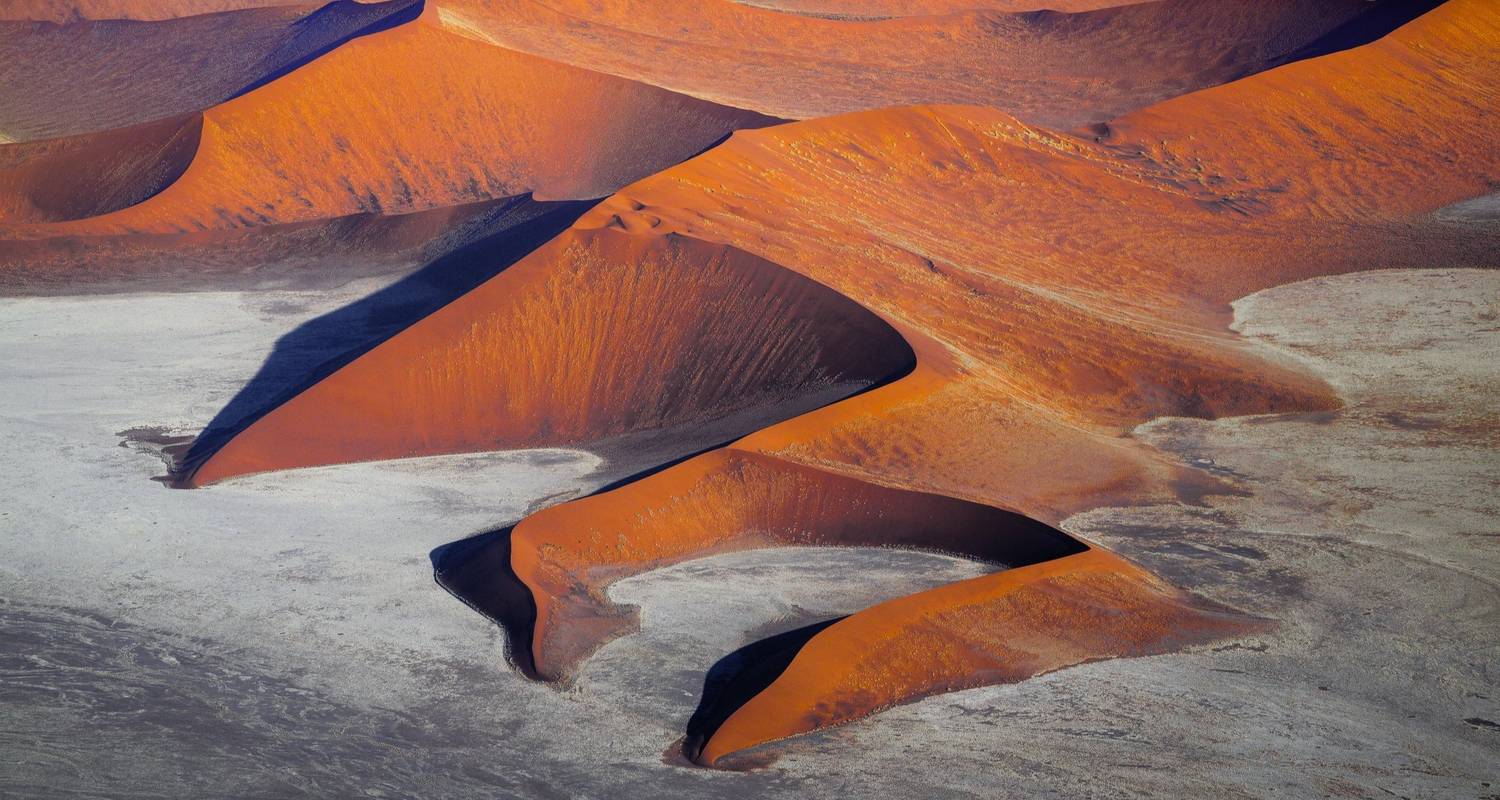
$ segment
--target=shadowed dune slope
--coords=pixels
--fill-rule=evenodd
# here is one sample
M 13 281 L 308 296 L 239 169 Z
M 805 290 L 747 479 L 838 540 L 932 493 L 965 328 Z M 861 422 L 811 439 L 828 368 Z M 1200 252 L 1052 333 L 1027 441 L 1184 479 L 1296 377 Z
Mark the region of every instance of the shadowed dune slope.
M 878 19 L 833 18 L 790 14 L 723 0 L 704 0 L 691 13 L 651 0 L 431 0 L 429 10 L 472 37 L 591 69 L 631 78 L 725 104 L 787 118 L 805 118 L 886 106 L 925 103 L 971 103 L 997 107 L 1034 123 L 1065 127 L 1101 121 L 1165 98 L 1246 75 L 1276 64 L 1373 7 L 1362 0 L 1272 0 L 1250 4 L 1209 0 L 1165 0 L 1076 13 L 958 10 L 962 3 L 933 4 L 928 15 Z M 915 12 L 919 3 L 899 4 Z
M 641 422 L 661 426 L 754 393 L 727 364 L 773 362 L 783 343 L 761 309 L 733 302 L 713 308 L 714 329 L 744 330 L 710 364 L 674 344 L 705 322 L 637 312 L 643 305 L 610 281 L 576 281 L 581 246 L 592 274 L 640 270 L 636 285 L 655 286 L 663 260 L 638 253 L 704 252 L 725 280 L 760 281 L 778 264 L 872 311 L 901 334 L 917 356 L 916 370 L 900 380 L 776 425 L 610 492 L 543 511 L 515 527 L 510 563 L 537 600 L 530 656 L 538 675 L 560 678 L 623 625 L 600 593 L 612 578 L 717 550 L 766 542 L 847 542 L 849 530 L 885 543 L 951 548 L 983 557 L 1006 536 L 972 506 L 1011 509 L 1048 523 L 1087 507 L 1201 493 L 1211 482 L 1167 465 L 1123 435 L 1157 415 L 1217 416 L 1335 408 L 1333 392 L 1295 367 L 1250 354 L 1226 329 L 1229 301 L 1254 290 L 1319 274 L 1380 267 L 1493 265 L 1494 229 L 1456 229 L 1429 212 L 1494 190 L 1500 171 L 1491 122 L 1500 107 L 1500 7 L 1481 0 L 1454 0 L 1372 45 L 1308 61 L 1165 103 L 1084 135 L 1048 132 L 991 109 L 945 106 L 882 110 L 740 133 L 709 153 L 630 186 L 585 215 L 565 237 L 273 411 L 202 465 L 197 483 L 268 468 L 610 435 Z M 1245 623 L 1208 610 L 1125 561 L 1094 548 L 889 602 L 818 630 L 776 679 L 724 719 L 696 757 L 719 765 L 758 745 L 856 718 L 930 692 L 1024 677 L 1089 659 L 1160 651 L 1240 630 Z M 590 336 L 537 335 L 534 315 L 513 309 L 552 305 L 558 286 L 589 283 L 627 300 L 617 305 L 574 296 L 554 314 Z M 821 365 L 883 363 L 873 339 L 860 348 L 825 348 Z M 660 401 L 702 384 L 713 401 L 666 408 Z M 898 521 L 926 504 L 937 524 L 919 533 Z M 669 357 L 636 366 L 643 342 L 659 340 Z M 813 375 L 800 359 L 764 374 Z M 309 429 L 311 422 L 341 432 L 335 447 Z M 489 343 L 525 342 L 525 358 Z
M 359 34 L 415 18 L 421 0 L 361 4 L 344 0 L 323 6 L 301 5 L 213 14 L 157 22 L 91 21 L 62 25 L 0 23 L 0 136 L 11 141 L 31 141 L 132 126 L 161 118 L 201 111 L 265 80 L 271 79 Z
M 0 147 L 0 221 L 29 223 L 74 220 L 107 213 L 141 202 L 176 180 L 187 168 L 198 148 L 203 118 L 195 114 L 182 117 L 174 117 L 119 130 Z
M 68 237 L 0 243 L 0 296 L 39 296 L 123 292 L 293 288 L 309 289 L 339 286 L 356 279 L 408 272 L 474 243 L 526 232 L 514 229 L 542 216 L 566 214 L 575 219 L 587 202 L 537 202 L 523 195 L 403 214 L 361 214 L 252 228 L 172 234 L 151 234 Z
M 303 68 L 205 112 L 199 144 L 190 165 L 175 181 L 139 204 L 95 218 L 45 225 L 16 224 L 0 230 L 9 239 L 174 233 L 242 228 L 368 213 L 404 213 L 532 192 L 540 200 L 596 198 L 648 173 L 693 155 L 736 128 L 769 124 L 772 119 L 513 52 L 455 35 L 426 15 L 420 20 L 352 41 Z M 87 195 L 89 187 L 76 185 L 70 191 Z
M 62 23 L 84 20 L 164 20 L 211 13 L 249 9 L 299 5 L 299 0 L 0 0 L 0 20 L 40 21 Z

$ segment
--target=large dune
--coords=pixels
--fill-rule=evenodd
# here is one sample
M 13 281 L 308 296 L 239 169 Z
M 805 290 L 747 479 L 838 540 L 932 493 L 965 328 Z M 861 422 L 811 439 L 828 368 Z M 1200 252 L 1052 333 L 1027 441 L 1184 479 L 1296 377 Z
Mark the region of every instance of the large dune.
M 724 0 L 704 0 L 688 15 L 674 5 L 642 0 L 431 0 L 428 6 L 469 36 L 595 70 L 627 77 L 718 102 L 786 118 L 804 118 L 886 106 L 925 103 L 974 103 L 1000 108 L 1030 122 L 1065 127 L 1105 120 L 1167 97 L 1233 79 L 1278 64 L 1376 8 L 1362 0 L 1275 0 L 1252 3 L 1227 3 L 1216 0 L 1165 0 L 1099 9 L 1096 4 L 1063 4 L 1075 13 L 1008 11 L 994 3 L 887 3 L 921 15 L 875 19 L 796 15 Z
M 1136 424 L 1161 415 L 1205 417 L 1330 409 L 1337 397 L 1296 365 L 1253 355 L 1224 328 L 1230 299 L 1312 275 L 1378 267 L 1483 264 L 1497 243 L 1492 229 L 1455 231 L 1430 211 L 1492 190 L 1500 174 L 1489 122 L 1500 107 L 1500 9 L 1480 0 L 1453 0 L 1376 43 L 1179 98 L 1075 136 L 1033 127 L 992 108 L 937 106 L 873 111 L 737 134 L 715 150 L 626 188 L 580 219 L 574 230 L 458 303 L 405 331 L 254 422 L 187 478 L 197 484 L 254 471 L 512 445 L 602 440 L 625 431 L 713 418 L 821 376 L 897 378 L 908 346 L 916 369 L 887 385 L 781 423 L 614 491 L 545 511 L 516 526 L 510 566 L 537 600 L 528 660 L 539 676 L 559 678 L 624 625 L 601 591 L 613 578 L 718 550 L 775 542 L 873 541 L 958 550 L 1005 565 L 1006 526 L 983 516 L 1014 512 L 1048 523 L 1095 505 L 1194 495 L 1213 487 L 1122 437 Z M 1159 651 L 1218 636 L 1247 624 L 1202 606 L 1131 564 L 1094 548 L 894 601 L 825 627 L 706 738 L 698 758 L 712 764 L 760 744 L 856 718 L 924 694 L 1023 677 L 1092 658 Z M 581 275 L 633 274 L 636 286 L 677 286 L 665 252 L 704 252 L 730 287 L 766 279 L 783 267 L 868 309 L 901 335 L 837 337 L 833 299 L 795 302 L 795 312 L 738 303 L 735 288 L 713 307 L 713 325 L 749 331 L 741 346 L 692 349 L 677 344 L 709 323 L 695 312 L 645 313 L 660 297 Z M 768 318 L 803 319 L 820 347 L 790 358 Z M 919 540 L 901 515 L 932 505 L 922 518 L 945 521 Z M 645 346 L 661 356 L 636 367 Z

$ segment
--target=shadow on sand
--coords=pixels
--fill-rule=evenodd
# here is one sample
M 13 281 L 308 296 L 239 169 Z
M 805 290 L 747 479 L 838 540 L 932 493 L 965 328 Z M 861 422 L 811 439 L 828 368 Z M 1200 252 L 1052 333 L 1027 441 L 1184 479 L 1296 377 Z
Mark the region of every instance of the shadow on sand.
M 170 483 L 179 486 L 209 457 L 233 437 L 279 405 L 386 340 L 492 278 L 564 230 L 594 204 L 590 201 L 539 202 L 522 195 L 509 201 L 495 213 L 496 226 L 488 233 L 360 300 L 304 323 L 280 338 L 254 377 L 222 408 L 174 464 Z

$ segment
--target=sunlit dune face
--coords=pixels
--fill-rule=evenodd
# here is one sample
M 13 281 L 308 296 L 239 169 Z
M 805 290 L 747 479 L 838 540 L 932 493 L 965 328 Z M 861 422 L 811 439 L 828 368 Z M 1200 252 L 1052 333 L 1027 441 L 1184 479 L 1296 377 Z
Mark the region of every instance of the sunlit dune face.
M 26 237 L 123 233 L 170 233 L 290 222 L 365 212 L 399 213 L 532 192 L 540 199 L 586 198 L 603 194 L 651 169 L 691 155 L 737 127 L 769 123 L 769 119 L 484 45 L 420 23 L 348 44 L 313 65 L 205 113 L 201 140 L 185 173 L 149 200 L 122 211 L 64 226 L 27 230 Z
M 759 259 L 692 239 L 635 237 L 607 229 L 565 236 L 250 426 L 196 471 L 192 481 L 202 484 L 242 473 L 361 460 L 569 443 L 585 444 L 633 433 L 706 425 L 758 407 L 797 404 L 800 396 L 818 404 L 910 369 L 912 351 L 876 316 L 825 288 Z M 361 418 L 351 426 L 327 427 L 325 414 L 354 412 Z

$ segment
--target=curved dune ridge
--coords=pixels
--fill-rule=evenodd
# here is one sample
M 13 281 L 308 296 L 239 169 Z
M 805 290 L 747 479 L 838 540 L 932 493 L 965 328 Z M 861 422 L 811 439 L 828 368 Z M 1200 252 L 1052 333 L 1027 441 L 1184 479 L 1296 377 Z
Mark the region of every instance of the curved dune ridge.
M 0 147 L 0 221 L 42 223 L 81 219 L 115 211 L 141 202 L 177 180 L 188 167 L 200 143 L 202 116 L 173 117 L 114 131 Z
M 1085 134 L 1057 134 L 988 108 L 938 106 L 881 110 L 739 133 L 712 151 L 628 187 L 581 218 L 570 232 L 441 312 L 417 324 L 255 421 L 187 477 L 197 485 L 249 472 L 375 458 L 602 439 L 642 427 L 704 418 L 830 379 L 895 377 L 914 352 L 916 368 L 896 381 L 772 426 L 615 490 L 536 513 L 513 529 L 509 565 L 536 602 L 529 652 L 517 656 L 542 678 L 561 678 L 629 621 L 601 599 L 609 580 L 707 553 L 771 543 L 880 543 L 954 550 L 1015 568 L 889 602 L 825 626 L 693 748 L 701 763 L 726 765 L 767 743 L 850 720 L 932 692 L 1011 680 L 1095 658 L 1156 652 L 1223 636 L 1253 624 L 1209 608 L 1098 547 L 1071 552 L 1063 539 L 1036 538 L 1036 526 L 1103 503 L 1143 502 L 1210 489 L 1210 480 L 1168 464 L 1124 436 L 1135 424 L 1163 414 L 1209 417 L 1336 408 L 1333 391 L 1295 366 L 1252 354 L 1227 332 L 1228 301 L 1261 288 L 1320 274 L 1379 267 L 1486 264 L 1498 244 L 1491 229 L 1459 237 L 1430 211 L 1493 190 L 1500 168 L 1489 121 L 1500 108 L 1500 8 L 1481 0 L 1454 0 L 1376 42 L 1163 103 Z M 871 312 L 901 336 L 840 335 L 840 317 L 861 319 L 839 296 Z M 781 269 L 800 275 L 769 309 L 751 301 Z M 731 286 L 710 292 L 684 274 L 675 254 L 710 265 L 702 278 Z M 685 309 L 647 312 L 668 296 L 680 307 L 723 296 L 707 319 Z M 819 347 L 787 356 L 784 347 L 816 335 Z M 798 323 L 806 332 L 785 340 L 775 333 Z M 1027 556 L 1042 541 L 1061 549 Z M 684 335 L 713 346 L 683 348 Z
M 419 20 L 350 42 L 306 66 L 249 93 L 205 111 L 198 146 L 183 174 L 145 201 L 102 216 L 45 225 L 12 224 L 3 232 L 12 240 L 236 229 L 368 213 L 402 213 L 530 193 L 541 199 L 595 198 L 661 167 L 691 156 L 735 129 L 770 124 L 771 119 L 503 49 L 453 34 L 429 13 Z M 74 184 L 69 192 L 95 194 L 93 187 Z
M 927 103 L 968 103 L 995 106 L 1033 123 L 1065 128 L 1105 120 L 1156 101 L 1274 66 L 1370 12 L 1376 6 L 1363 0 L 1277 0 L 1231 4 L 1216 0 L 1169 0 L 1096 8 L 1097 4 L 1064 3 L 1073 13 L 996 10 L 996 3 L 884 3 L 907 10 L 907 16 L 873 19 L 791 14 L 728 0 L 703 0 L 687 15 L 671 4 L 642 0 L 430 0 L 429 8 L 472 37 L 593 70 L 622 76 L 729 105 L 787 118 L 807 118 L 887 106 Z
M 368 5 L 342 0 L 321 6 L 307 4 L 203 15 L 157 22 L 87 21 L 63 25 L 0 23 L 0 134 L 12 141 L 31 141 L 120 128 L 178 115 L 197 112 L 280 75 L 352 38 L 412 19 L 421 9 L 421 0 L 396 0 Z

